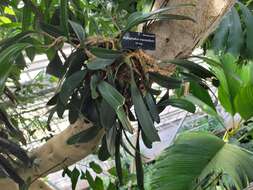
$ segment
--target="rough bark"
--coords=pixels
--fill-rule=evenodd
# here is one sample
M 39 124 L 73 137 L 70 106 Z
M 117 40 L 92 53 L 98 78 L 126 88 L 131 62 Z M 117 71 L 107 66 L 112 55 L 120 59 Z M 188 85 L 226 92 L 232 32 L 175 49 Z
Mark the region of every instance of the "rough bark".
M 223 16 L 234 4 L 234 0 L 157 0 L 154 6 L 154 9 L 160 8 L 161 4 L 165 3 L 168 6 L 186 3 L 194 3 L 196 7 L 184 7 L 176 10 L 175 14 L 187 15 L 195 19 L 196 23 L 189 21 L 184 21 L 156 22 L 149 25 L 148 31 L 157 34 L 157 50 L 152 52 L 146 52 L 156 59 L 162 60 L 165 59 L 171 59 L 188 55 L 205 40 L 208 35 L 214 30 Z M 42 146 L 32 151 L 30 155 L 35 158 L 35 164 L 33 168 L 24 168 L 19 170 L 19 174 L 25 179 L 29 177 L 36 179 L 45 176 L 50 173 L 57 171 L 82 159 L 91 153 L 92 153 L 100 141 L 103 131 L 98 134 L 97 137 L 88 143 L 80 144 L 72 146 L 66 144 L 66 140 L 73 135 L 92 126 L 92 124 L 88 123 L 84 120 L 78 120 L 75 124 L 70 126 L 65 130 L 51 139 Z M 4 190 L 18 190 L 17 185 L 9 179 L 2 179 L 0 182 L 0 188 Z M 30 190 L 40 189 L 43 190 L 51 189 L 40 181 L 34 183 Z
M 211 33 L 215 30 L 222 18 L 231 8 L 234 4 L 236 0 L 156 0 L 153 9 L 157 9 L 163 6 L 175 6 L 181 4 L 193 4 L 196 6 L 188 6 L 179 8 L 169 13 L 188 16 L 194 19 L 196 23 L 191 22 L 193 21 L 160 21 L 150 24 L 148 28 L 148 32 L 155 33 L 157 41 L 156 42 L 156 51 L 147 51 L 147 53 L 156 59 L 162 60 L 166 60 L 176 58 L 181 58 L 190 55 L 194 49 L 200 46 Z M 173 71 L 175 67 L 172 64 L 165 69 L 168 70 Z

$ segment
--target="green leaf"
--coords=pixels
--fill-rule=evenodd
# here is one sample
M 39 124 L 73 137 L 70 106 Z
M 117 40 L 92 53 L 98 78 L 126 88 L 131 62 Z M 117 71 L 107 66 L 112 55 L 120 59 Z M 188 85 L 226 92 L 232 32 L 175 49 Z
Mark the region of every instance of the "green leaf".
M 169 61 L 169 62 L 181 67 L 185 68 L 186 69 L 190 72 L 202 78 L 210 78 L 214 76 L 214 74 L 207 69 L 201 66 L 200 65 L 188 60 L 182 59 L 177 59 L 173 60 Z
M 226 47 L 226 42 L 229 31 L 229 25 L 230 19 L 229 14 L 230 13 L 226 14 L 222 20 L 222 21 L 216 31 L 214 35 L 214 37 L 212 41 L 212 46 L 216 54 L 217 53 L 220 51 L 224 51 Z
M 91 127 L 76 134 L 72 136 L 67 140 L 67 144 L 71 145 L 79 143 L 87 143 L 95 138 L 98 134 L 101 128 L 94 126 L 92 127 Z
M 0 95 L 1 95 L 4 89 L 5 85 L 5 83 L 11 71 L 14 66 L 12 62 L 14 61 L 17 56 L 21 53 L 21 51 L 30 46 L 29 44 L 25 43 L 18 43 L 12 45 L 0 52 L 0 89 Z
M 100 144 L 102 144 L 99 150 L 98 155 L 99 160 L 104 161 L 106 161 L 110 156 L 110 154 L 107 148 L 106 135 L 104 135 L 102 139 L 102 143 Z
M 25 4 L 23 8 L 22 23 L 22 31 L 27 31 L 31 25 L 32 17 L 32 12 L 31 7 L 30 7 Z
M 159 102 L 158 106 L 168 106 L 168 105 L 176 107 L 187 111 L 193 113 L 195 113 L 196 108 L 194 104 L 186 100 L 187 99 L 171 98 L 173 99 L 169 99 Z
M 243 87 L 238 94 L 235 99 L 234 105 L 235 103 L 236 112 L 238 112 L 241 116 L 242 118 L 246 120 L 250 119 L 253 115 L 253 85 L 250 85 Z
M 118 117 L 118 118 L 125 129 L 131 133 L 133 132 L 133 130 L 130 122 L 125 112 L 123 107 L 125 103 L 125 98 L 113 87 L 108 83 L 104 81 L 101 81 L 98 85 L 98 89 L 100 93 L 102 96 L 106 101 L 115 111 Z
M 237 3 L 240 5 L 241 12 L 242 10 L 243 19 L 246 25 L 246 45 L 249 52 L 249 54 L 252 58 L 253 52 L 253 35 L 252 37 L 253 31 L 253 16 L 251 10 L 244 5 L 238 1 Z
M 103 180 L 97 176 L 96 176 L 94 184 L 92 188 L 95 190 L 104 190 Z
M 98 76 L 96 75 L 92 75 L 91 78 L 90 82 L 91 94 L 92 98 L 94 99 L 98 98 L 99 95 L 96 89 L 97 88 L 97 84 L 98 84 L 100 80 Z
M 115 147 L 117 132 L 117 128 L 116 130 L 117 125 L 112 126 L 110 129 L 109 128 L 106 132 L 106 137 L 107 149 L 111 156 L 114 156 L 115 154 L 115 149 L 116 145 Z
M 155 100 L 155 98 L 149 93 L 147 93 L 144 98 L 146 103 L 148 107 L 148 109 L 154 121 L 158 123 L 160 122 L 160 118 L 157 107 Z
M 231 12 L 229 15 L 230 18 L 229 31 L 227 42 L 227 52 L 228 52 L 236 56 L 237 56 L 241 53 L 240 52 L 243 42 L 243 31 L 242 31 L 240 18 L 236 9 L 234 8 L 232 8 Z
M 140 151 L 139 133 L 138 132 L 136 143 L 135 159 L 136 171 L 137 177 L 137 181 L 138 189 L 140 190 L 144 190 L 144 173 L 142 164 L 142 160 L 141 156 Z
M 217 114 L 216 110 L 211 107 L 207 104 L 196 97 L 195 97 L 191 95 L 188 95 L 184 98 L 188 101 L 194 104 L 195 105 L 199 106 L 203 111 L 212 116 L 213 116 L 218 119 L 218 120 L 222 125 L 223 123 L 222 118 Z
M 127 32 L 128 31 L 135 26 L 144 22 L 146 22 L 150 20 L 155 20 L 153 19 L 159 18 L 160 14 L 168 11 L 171 10 L 181 7 L 190 6 L 194 6 L 191 4 L 180 4 L 182 5 L 172 6 L 156 10 L 149 13 L 137 12 L 132 13 L 128 18 L 127 21 L 127 23 L 123 32 Z M 177 19 L 178 17 L 175 18 L 175 16 L 170 18 L 171 19 Z M 176 15 L 179 16 L 181 15 Z
M 121 137 L 122 139 L 121 135 L 121 131 L 118 131 L 116 136 L 115 147 L 115 161 L 116 173 L 119 180 L 119 184 L 122 185 L 123 185 L 123 172 L 121 162 L 120 151 Z
M 191 81 L 190 84 L 190 90 L 191 94 L 192 94 L 199 99 L 208 105 L 215 110 L 216 109 L 211 97 L 207 89 L 203 88 L 201 85 L 194 81 Z
M 114 109 L 103 99 L 101 102 L 100 106 L 99 107 L 101 125 L 107 130 L 108 130 L 113 126 L 116 121 L 116 113 Z M 109 113 L 111 114 L 108 114 Z
M 100 166 L 101 165 L 99 165 L 93 161 L 89 163 L 90 168 L 92 168 L 94 172 L 98 173 L 96 174 L 100 174 L 104 171 L 103 170 Z
M 60 24 L 62 31 L 63 29 L 64 34 L 68 39 L 69 35 L 68 22 L 68 0 L 60 0 Z
M 64 169 L 62 175 L 64 177 L 66 173 L 67 175 L 70 179 L 71 180 L 72 190 L 75 190 L 76 188 L 77 183 L 80 175 L 80 171 L 75 167 L 72 171 L 67 168 Z
M 57 38 L 64 35 L 64 34 L 60 29 L 59 27 L 46 23 L 42 22 L 39 22 L 39 26 L 41 29 L 42 30 L 47 33 L 51 35 L 56 38 Z
M 49 63 L 47 67 L 46 72 L 47 73 L 58 78 L 62 78 L 63 77 L 65 73 L 65 69 L 59 55 L 58 56 L 58 52 L 57 51 L 54 57 Z
M 91 47 L 90 52 L 97 57 L 104 59 L 115 59 L 121 56 L 122 54 L 122 52 L 114 50 L 103 48 L 99 48 L 95 47 L 97 48 L 92 48 Z
M 71 180 L 72 190 L 75 190 L 76 188 L 77 183 L 79 178 L 80 173 L 78 169 L 75 167 L 71 173 Z
M 149 113 L 145 104 L 142 96 L 134 80 L 134 78 L 132 75 L 131 86 L 131 96 L 133 103 L 136 115 L 141 126 L 142 130 L 145 134 L 146 136 L 151 142 L 160 141 L 160 139 L 157 131 L 155 127 L 152 119 L 150 113 Z
M 173 146 L 167 149 L 156 161 L 152 169 L 152 172 L 150 176 L 150 185 L 151 189 L 167 190 L 168 188 L 175 190 L 189 190 L 200 189 L 199 185 L 205 180 L 207 176 L 214 172 L 214 173 L 219 174 L 220 172 L 231 177 L 230 183 L 234 184 L 237 190 L 244 189 L 253 178 L 253 172 L 250 166 L 253 165 L 253 154 L 237 146 L 226 143 L 217 137 L 211 134 L 198 132 L 189 132 L 181 135 L 177 138 Z
M 106 67 L 111 65 L 115 60 L 116 59 L 108 59 L 96 58 L 92 60 L 87 63 L 87 68 L 90 70 L 97 70 L 106 68 Z
M 67 78 L 65 80 L 62 86 L 59 96 L 61 100 L 64 105 L 67 105 L 69 98 L 73 93 L 74 89 L 78 87 L 78 86 L 84 79 L 86 75 L 87 71 L 86 70 L 82 70 L 73 74 Z
M 80 24 L 73 21 L 69 20 L 69 22 L 75 33 L 79 40 L 82 42 L 85 40 L 85 31 L 84 29 Z
M 157 73 L 149 73 L 150 79 L 155 82 L 161 86 L 166 88 L 169 89 L 173 89 L 180 88 L 182 83 L 182 81 L 178 79 L 172 77 L 168 77 L 163 75 L 161 75 Z
M 92 176 L 88 170 L 87 169 L 85 175 L 88 182 L 90 186 L 90 187 L 94 187 L 95 183 L 95 182 Z

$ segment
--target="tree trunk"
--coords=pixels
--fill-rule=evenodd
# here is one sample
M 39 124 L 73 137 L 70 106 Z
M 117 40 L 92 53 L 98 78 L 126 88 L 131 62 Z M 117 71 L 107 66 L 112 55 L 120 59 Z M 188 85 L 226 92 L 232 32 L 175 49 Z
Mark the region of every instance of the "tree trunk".
M 214 30 L 223 16 L 234 4 L 234 0 L 155 0 L 154 9 L 159 9 L 161 5 L 170 6 L 185 3 L 191 3 L 195 4 L 195 7 L 189 6 L 180 8 L 175 10 L 175 14 L 186 15 L 195 19 L 196 23 L 189 21 L 169 21 L 156 22 L 149 25 L 148 31 L 156 34 L 157 38 L 156 51 L 147 51 L 146 53 L 159 60 L 170 59 L 181 57 L 188 55 L 205 40 L 208 35 Z M 73 164 L 92 153 L 99 143 L 103 134 L 102 130 L 93 140 L 88 143 L 86 143 L 75 145 L 67 145 L 66 140 L 73 135 L 92 126 L 92 124 L 85 121 L 85 119 L 81 119 L 73 125 L 71 125 L 66 129 L 48 141 L 42 146 L 30 152 L 31 157 L 35 158 L 34 166 L 31 168 L 21 168 L 18 172 L 25 180 L 29 177 L 34 180 Z M 0 186 L 2 190 L 17 190 L 18 188 L 16 184 L 9 179 L 0 179 Z M 29 189 L 33 190 L 37 189 L 44 190 L 49 190 L 51 189 L 42 182 L 43 181 L 33 182 L 33 186 Z M 170 66 L 166 69 L 172 69 L 173 71 L 174 66 Z

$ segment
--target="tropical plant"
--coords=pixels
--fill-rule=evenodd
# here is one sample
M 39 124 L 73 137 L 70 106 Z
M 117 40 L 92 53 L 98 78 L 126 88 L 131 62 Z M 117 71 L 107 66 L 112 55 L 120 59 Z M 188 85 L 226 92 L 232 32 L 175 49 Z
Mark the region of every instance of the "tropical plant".
M 188 55 L 210 32 L 218 23 L 210 18 L 219 19 L 233 5 L 234 1 L 226 1 L 220 11 L 214 11 L 218 15 L 205 16 L 206 20 L 202 18 L 208 10 L 217 7 L 209 7 L 211 0 L 206 0 L 196 4 L 183 4 L 164 1 L 119 1 L 109 0 L 89 1 L 75 0 L 71 1 L 65 0 L 58 1 L 4 0 L 0 5 L 0 10 L 3 16 L 0 24 L 4 29 L 0 37 L 4 39 L 0 43 L 0 95 L 8 97 L 8 82 L 14 85 L 11 92 L 18 88 L 18 76 L 26 64 L 25 59 L 26 55 L 32 62 L 36 54 L 46 54 L 50 62 L 47 68 L 47 73 L 57 78 L 59 82 L 56 92 L 47 105 L 51 107 L 49 119 L 56 113 L 60 119 L 68 110 L 68 118 L 71 125 L 61 133 L 53 137 L 42 146 L 29 154 L 20 147 L 20 142 L 25 141 L 20 128 L 14 128 L 6 111 L 9 107 L 4 107 L 1 112 L 1 120 L 4 124 L 6 131 L 3 136 L 1 146 L 5 149 L 0 155 L 0 164 L 3 169 L 3 176 L 11 178 L 18 184 L 20 189 L 38 188 L 37 179 L 57 170 L 75 163 L 93 152 L 102 139 L 99 149 L 98 156 L 103 161 L 112 156 L 115 161 L 115 169 L 118 181 L 113 186 L 122 186 L 125 182 L 122 167 L 121 148 L 130 154 L 127 144 L 133 147 L 137 176 L 137 184 L 139 189 L 144 189 L 144 172 L 142 166 L 142 156 L 140 152 L 140 134 L 147 148 L 152 148 L 152 143 L 161 140 L 153 123 L 160 122 L 159 113 L 169 105 L 178 107 L 194 113 L 196 104 L 222 122 L 206 89 L 206 80 L 212 79 L 213 84 L 222 86 L 223 79 L 218 76 L 219 72 L 224 72 L 223 68 L 218 68 L 218 72 L 211 71 L 189 61 L 181 60 L 167 61 L 158 61 L 154 58 L 173 59 Z M 217 176 L 216 169 L 221 165 L 205 166 L 206 161 L 218 155 L 219 162 L 223 165 L 223 154 L 218 154 L 219 150 L 226 151 L 231 150 L 233 146 L 228 145 L 212 135 L 194 134 L 182 136 L 176 143 L 175 147 L 179 146 L 181 141 L 186 141 L 185 137 L 192 139 L 192 143 L 206 143 L 209 157 L 202 160 L 196 153 L 192 158 L 203 162 L 198 174 Z M 136 30 L 141 23 L 145 32 L 152 32 L 157 34 L 157 51 L 150 53 L 137 49 L 123 49 L 121 42 L 123 35 L 132 30 Z M 234 165 L 230 168 L 224 167 L 224 172 L 231 174 L 231 178 L 237 188 L 245 186 L 244 180 L 251 180 L 251 174 L 243 164 L 242 171 L 246 174 L 245 178 L 238 178 L 245 175 L 235 175 Z M 72 170 L 65 169 L 64 173 L 72 179 L 73 190 L 80 173 L 76 169 Z M 101 179 L 92 180 L 87 172 L 83 177 L 89 181 L 91 188 L 100 189 Z M 251 165 L 250 154 L 237 147 L 238 159 L 246 160 Z M 137 140 L 135 146 L 128 140 L 127 135 L 136 132 Z M 182 38 L 190 32 L 185 29 L 192 29 L 194 39 L 184 41 L 178 38 Z M 189 83 L 192 96 L 182 97 L 182 89 L 186 89 Z M 5 189 L 16 189 L 16 185 L 3 179 Z M 63 48 L 67 43 L 73 49 L 69 57 L 64 53 Z M 176 49 L 169 58 L 163 54 L 170 48 Z M 154 82 L 165 89 L 165 94 L 153 87 Z M 242 15 L 248 20 L 248 11 L 242 4 L 240 9 L 245 10 Z M 175 65 L 186 69 L 190 72 L 175 71 Z M 134 129 L 129 120 L 138 122 L 138 128 Z M 184 146 L 177 158 L 184 156 Z M 208 182 L 212 180 L 202 175 L 198 182 L 205 178 Z M 164 29 L 172 36 L 161 35 Z M 173 98 L 169 94 L 176 89 L 177 93 Z M 194 177 L 189 175 L 189 179 L 197 180 L 197 173 Z M 156 182 L 151 181 L 151 187 L 155 189 Z M 200 17 L 192 18 L 191 15 L 197 14 L 196 9 Z M 168 48 L 159 48 L 164 42 Z M 244 115 L 244 110 L 236 109 L 239 113 Z M 233 93 L 231 100 L 233 106 L 235 97 Z M 250 23 L 246 22 L 246 29 L 250 28 Z M 236 160 L 230 160 L 230 164 L 235 164 Z M 199 147 L 191 146 L 192 151 Z M 210 61 L 216 67 L 216 61 Z M 177 37 L 177 48 L 174 41 Z M 134 106 L 134 114 L 130 108 Z M 169 154 L 176 149 L 171 148 Z M 221 100 L 223 105 L 228 103 Z M 168 23 L 171 28 L 168 32 Z M 201 171 L 206 168 L 205 172 Z

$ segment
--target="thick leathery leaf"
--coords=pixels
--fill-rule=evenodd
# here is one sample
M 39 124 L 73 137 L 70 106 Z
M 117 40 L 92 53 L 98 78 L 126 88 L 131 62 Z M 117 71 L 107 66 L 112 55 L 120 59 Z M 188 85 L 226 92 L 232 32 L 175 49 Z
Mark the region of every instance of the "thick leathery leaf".
M 85 31 L 83 27 L 79 24 L 73 21 L 69 20 L 69 22 L 75 33 L 78 38 L 81 42 L 85 40 Z
M 102 139 L 102 141 L 101 146 L 99 150 L 98 155 L 99 160 L 104 161 L 106 161 L 110 156 L 110 154 L 107 148 L 106 135 L 104 135 Z
M 111 65 L 115 60 L 116 59 L 106 59 L 100 58 L 96 58 L 92 60 L 87 63 L 87 68 L 90 70 L 94 70 L 105 69 L 106 67 Z
M 148 107 L 148 109 L 154 121 L 158 123 L 160 122 L 160 118 L 157 107 L 154 97 L 149 93 L 147 93 L 144 98 L 146 103 Z
M 97 75 L 92 75 L 91 78 L 90 82 L 91 94 L 92 98 L 94 99 L 98 98 L 99 95 L 96 88 L 97 88 L 97 84 L 98 84 L 100 79 L 99 78 Z
M 235 8 L 232 8 L 230 15 L 229 13 L 230 20 L 229 29 L 229 33 L 227 41 L 227 52 L 228 52 L 236 56 L 237 56 L 241 53 L 240 52 L 243 42 L 243 31 L 242 31 L 240 18 L 238 14 L 238 13 Z
M 57 52 L 54 57 L 49 63 L 47 67 L 46 72 L 47 73 L 54 76 L 58 78 L 62 78 L 65 73 L 65 69 L 61 60 Z
M 158 106 L 168 106 L 168 105 L 176 107 L 187 111 L 193 113 L 195 112 L 196 108 L 194 104 L 190 102 L 185 99 L 174 98 L 170 98 L 172 99 L 169 99 L 159 102 Z
M 115 145 L 115 161 L 116 171 L 119 181 L 120 185 L 123 185 L 123 175 L 121 162 L 120 151 L 120 147 L 122 135 L 121 130 L 119 130 L 118 132 L 117 130 Z
M 124 110 L 123 106 L 125 103 L 125 98 L 113 87 L 108 83 L 104 81 L 101 81 L 98 85 L 98 89 L 100 93 L 102 96 L 106 101 L 115 111 L 119 120 L 124 128 L 131 133 L 133 132 L 133 130 L 130 122 Z
M 99 109 L 100 115 L 100 120 L 101 124 L 104 128 L 108 130 L 109 129 L 113 126 L 116 121 L 116 113 L 114 109 L 103 99 L 100 104 L 99 108 L 100 110 Z M 111 114 L 108 114 L 109 113 Z
M 132 76 L 131 85 L 131 96 L 134 106 L 135 113 L 141 126 L 142 130 L 145 134 L 146 136 L 151 142 L 160 141 L 160 139 L 155 127 L 152 119 L 150 113 L 149 113 L 145 104 L 142 96 Z
M 114 50 L 103 48 L 99 48 L 95 47 L 97 48 L 92 48 L 91 47 L 90 52 L 97 57 L 104 59 L 115 59 L 121 56 L 122 54 L 122 52 Z
M 86 75 L 86 70 L 82 70 L 73 74 L 67 78 L 65 80 L 62 86 L 59 96 L 63 104 L 66 105 L 68 102 L 69 97 L 73 94 L 74 89 L 78 87 L 78 86 L 84 79 Z
M 142 164 L 142 160 L 140 152 L 139 135 L 140 137 L 140 129 L 137 130 L 139 130 L 137 135 L 136 144 L 135 159 L 136 171 L 137 179 L 137 183 L 139 190 L 144 190 L 144 173 Z
M 171 60 L 170 63 L 172 63 L 178 66 L 182 67 L 186 69 L 197 76 L 201 77 L 202 78 L 210 78 L 214 76 L 214 74 L 207 69 L 203 67 L 200 65 L 188 60 L 182 59 L 174 59 L 176 60 Z
M 182 83 L 182 81 L 178 79 L 172 77 L 168 77 L 163 75 L 161 75 L 157 73 L 149 73 L 149 75 L 151 79 L 151 80 L 155 82 L 161 86 L 166 88 L 169 89 L 173 89 L 180 88 L 180 87 Z
M 92 127 L 91 127 L 74 135 L 67 140 L 67 144 L 72 145 L 72 144 L 83 143 L 87 143 L 96 137 L 100 130 L 100 128 L 95 126 L 94 126 Z
M 252 59 L 253 56 L 253 34 L 252 36 L 253 32 L 253 16 L 251 10 L 248 8 L 243 4 L 239 2 L 238 3 L 240 6 L 241 12 L 242 10 L 243 19 L 246 25 L 246 44 L 249 55 Z
M 60 0 L 60 24 L 62 31 L 63 29 L 64 34 L 68 39 L 69 35 L 68 37 L 69 34 L 68 21 L 68 0 Z

